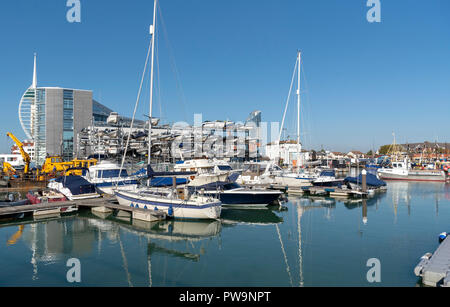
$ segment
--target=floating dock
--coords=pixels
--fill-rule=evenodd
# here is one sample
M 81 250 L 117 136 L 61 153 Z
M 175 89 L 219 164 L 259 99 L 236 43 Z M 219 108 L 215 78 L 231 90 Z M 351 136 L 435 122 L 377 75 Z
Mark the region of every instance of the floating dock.
M 338 188 L 324 187 L 318 187 L 313 186 L 309 187 L 305 187 L 293 189 L 292 188 L 287 190 L 287 194 L 292 194 L 308 195 L 317 196 L 327 196 L 335 198 L 345 198 L 354 197 L 363 198 L 367 198 L 368 194 L 369 193 L 356 190 Z
M 434 254 L 428 253 L 421 257 L 421 261 L 419 263 L 414 269 L 415 275 L 422 278 L 422 283 L 427 286 L 438 287 L 450 287 L 450 239 L 446 238 L 438 247 Z
M 158 211 L 122 206 L 116 203 L 113 203 L 114 197 L 101 197 L 103 198 L 98 198 L 58 202 L 51 202 L 18 206 L 4 207 L 0 208 L 0 217 L 23 214 L 32 214 L 35 216 L 40 216 L 57 214 L 72 211 L 67 208 L 91 207 L 93 211 L 105 213 L 111 213 L 116 210 L 123 212 L 128 212 L 131 218 L 146 221 L 153 221 L 166 219 L 167 215 L 162 211 Z

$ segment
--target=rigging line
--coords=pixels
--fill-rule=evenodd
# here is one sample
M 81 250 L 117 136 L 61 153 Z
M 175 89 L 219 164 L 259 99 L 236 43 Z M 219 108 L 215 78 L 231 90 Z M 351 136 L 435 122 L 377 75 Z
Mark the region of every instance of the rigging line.
M 182 106 L 183 106 L 183 110 L 186 122 L 188 118 L 186 104 L 187 106 L 186 99 L 183 89 L 181 85 L 181 81 L 179 75 L 172 46 L 171 46 L 167 29 L 165 23 L 160 5 L 158 2 L 160 21 L 161 19 L 161 28 L 163 29 L 163 33 L 165 38 L 166 45 L 168 49 L 169 57 L 170 62 L 172 71 L 175 75 L 175 79 L 177 87 L 180 93 Z
M 135 117 L 141 94 L 143 84 L 145 77 L 145 73 L 147 69 L 151 48 L 152 42 L 152 40 L 150 40 L 146 59 L 143 72 L 142 75 L 139 89 L 132 118 L 126 144 L 124 151 L 124 153 L 121 164 L 119 174 L 120 178 L 121 174 L 125 160 L 130 139 L 134 123 Z M 148 120 L 151 122 L 151 119 Z M 151 138 L 151 136 L 148 137 Z
M 156 60 L 157 74 L 158 92 L 158 101 L 160 112 L 160 118 L 161 120 L 163 116 L 162 112 L 161 93 L 160 75 L 159 58 L 159 49 L 158 45 L 155 46 L 156 52 Z
M 292 276 L 291 275 L 290 270 L 287 259 L 286 253 L 284 247 L 284 246 L 279 229 L 278 224 L 275 224 L 276 228 L 279 240 L 280 240 L 280 242 L 284 259 L 286 266 L 286 270 L 289 276 L 291 286 L 293 286 Z
M 297 58 L 295 65 L 293 74 L 290 87 L 288 96 L 283 116 L 281 125 L 278 139 L 278 143 L 280 142 L 281 138 L 281 136 L 285 119 L 287 110 L 288 108 L 290 98 L 292 90 L 295 77 L 295 73 L 297 68 L 298 63 L 298 59 Z
M 310 103 L 309 88 L 308 83 L 306 78 L 306 74 L 304 70 L 304 66 L 306 65 L 302 65 L 301 69 L 302 69 L 303 76 L 305 87 L 304 85 L 306 97 L 306 103 L 307 109 L 310 111 L 308 112 L 312 112 L 312 109 Z M 308 124 L 308 131 L 312 131 L 311 122 L 312 115 L 309 113 L 309 117 L 307 122 Z M 310 133 L 309 139 L 311 145 L 312 142 L 312 135 Z

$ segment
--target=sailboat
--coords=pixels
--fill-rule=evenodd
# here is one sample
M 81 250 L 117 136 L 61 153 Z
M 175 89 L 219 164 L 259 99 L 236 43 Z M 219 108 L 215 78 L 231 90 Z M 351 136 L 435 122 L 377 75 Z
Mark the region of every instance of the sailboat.
M 297 70 L 297 108 L 297 148 L 296 171 L 284 171 L 275 175 L 274 178 L 274 184 L 280 186 L 291 188 L 299 188 L 307 186 L 311 186 L 311 182 L 318 177 L 317 174 L 312 173 L 308 173 L 304 171 L 300 171 L 301 167 L 300 162 L 300 149 L 301 145 L 300 138 L 300 82 L 301 60 L 301 53 L 302 52 L 298 51 L 297 56 L 296 66 Z M 280 144 L 281 134 L 283 127 L 287 109 L 289 100 L 288 98 L 285 109 L 281 126 L 278 140 L 278 144 Z M 294 70 L 294 75 L 292 81 L 293 83 L 295 74 L 295 68 Z
M 176 177 L 182 175 L 178 172 L 166 173 L 156 173 L 152 171 L 151 165 L 152 143 L 151 141 L 152 123 L 153 85 L 155 38 L 156 38 L 156 22 L 157 0 L 154 3 L 153 20 L 153 24 L 150 28 L 151 40 L 151 62 L 150 85 L 149 137 L 148 156 L 148 169 L 147 174 L 149 178 L 146 185 L 141 186 L 131 190 L 118 188 L 114 193 L 120 205 L 141 208 L 149 210 L 161 210 L 168 214 L 168 216 L 175 218 L 190 219 L 218 219 L 221 213 L 222 203 L 217 199 L 196 193 L 191 194 L 178 190 L 174 187 L 170 188 L 155 188 L 150 186 L 150 178 L 155 177 Z M 122 170 L 125 159 L 133 124 L 147 65 L 150 49 L 149 49 L 138 95 L 125 150 L 122 161 L 121 169 Z

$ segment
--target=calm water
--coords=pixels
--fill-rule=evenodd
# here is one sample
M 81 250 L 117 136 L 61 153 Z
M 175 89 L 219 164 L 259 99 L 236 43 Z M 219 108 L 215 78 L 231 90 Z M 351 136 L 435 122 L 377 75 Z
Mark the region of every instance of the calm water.
M 290 197 L 283 210 L 276 208 L 257 210 L 236 210 L 224 209 L 221 221 L 200 222 L 168 221 L 150 224 L 109 217 L 105 219 L 84 211 L 71 216 L 37 221 L 25 219 L 22 227 L 4 222 L 0 228 L 0 286 L 74 286 L 66 281 L 67 259 L 78 258 L 81 263 L 81 286 L 312 286 L 415 286 L 419 279 L 412 273 L 421 256 L 427 252 L 434 252 L 438 245 L 438 233 L 450 230 L 450 185 L 435 183 L 418 183 L 397 182 L 388 184 L 388 191 L 364 202 L 347 202 L 321 198 Z M 366 265 L 368 258 L 378 258 L 381 263 L 381 283 L 371 284 L 366 281 L 366 274 L 369 269 Z M 363 216 L 367 216 L 367 223 L 363 223 Z

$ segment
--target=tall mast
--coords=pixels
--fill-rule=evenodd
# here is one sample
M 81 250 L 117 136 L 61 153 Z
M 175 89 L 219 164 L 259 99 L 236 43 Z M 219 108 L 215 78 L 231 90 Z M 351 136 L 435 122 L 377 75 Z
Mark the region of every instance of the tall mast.
M 150 87 L 150 100 L 149 121 L 149 132 L 148 137 L 149 139 L 148 144 L 149 142 L 148 155 L 148 163 L 150 166 L 151 160 L 151 142 L 152 120 L 152 115 L 153 93 L 153 87 L 154 65 L 154 52 L 155 48 L 156 26 L 156 18 L 157 0 L 155 0 L 154 3 L 154 7 L 153 24 L 150 28 L 150 34 L 152 35 L 152 39 L 151 62 L 151 66 Z
M 298 51 L 298 79 L 297 98 L 297 167 L 298 173 L 300 170 L 300 81 L 301 61 L 301 53 L 302 52 Z

